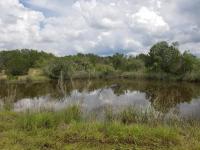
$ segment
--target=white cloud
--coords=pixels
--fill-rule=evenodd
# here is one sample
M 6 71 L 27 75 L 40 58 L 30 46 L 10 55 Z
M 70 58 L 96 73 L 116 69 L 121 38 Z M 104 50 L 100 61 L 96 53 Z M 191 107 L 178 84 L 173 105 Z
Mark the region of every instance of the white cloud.
M 41 1 L 35 0 L 19 0 L 7 0 L 5 1 L 0 1 L 0 7 L 1 11 L 0 18 L 0 49 L 30 48 L 44 50 L 60 55 L 71 54 L 79 52 L 88 53 L 87 52 L 105 55 L 120 52 L 132 54 L 136 54 L 142 52 L 146 52 L 149 47 L 156 42 L 161 40 L 174 41 L 180 41 L 182 48 L 189 48 L 196 49 L 200 42 L 199 31 L 200 25 L 195 16 L 200 12 L 196 11 L 193 14 L 192 7 L 197 7 L 200 3 L 196 0 L 190 6 L 186 0 L 181 3 L 181 0 L 171 0 L 167 1 L 155 0 L 144 1 L 138 0 L 59 0 L 45 0 Z
M 162 17 L 157 14 L 153 11 L 148 9 L 149 8 L 143 7 L 138 11 L 138 12 L 132 15 L 132 25 L 131 23 L 132 28 L 140 28 L 148 30 L 150 32 L 155 32 L 160 34 L 160 32 L 165 32 L 169 30 L 169 28 L 168 24 L 164 21 Z
M 35 42 L 37 42 L 40 38 L 39 31 L 40 27 L 40 23 L 44 18 L 43 14 L 42 13 L 30 10 L 29 10 L 22 5 L 16 0 L 6 0 L 8 1 L 0 2 L 1 15 L 0 13 L 0 38 L 1 48 L 3 49 L 16 48 L 20 47 L 22 48 L 27 45 L 29 45 L 30 41 Z

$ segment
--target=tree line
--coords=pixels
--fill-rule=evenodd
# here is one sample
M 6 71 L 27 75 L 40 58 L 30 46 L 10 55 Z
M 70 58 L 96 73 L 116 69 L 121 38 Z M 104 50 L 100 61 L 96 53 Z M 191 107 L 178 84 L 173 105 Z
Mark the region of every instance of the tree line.
M 147 54 L 140 54 L 136 56 L 128 56 L 121 54 L 117 53 L 112 56 L 103 57 L 93 54 L 80 54 L 61 57 L 58 57 L 52 54 L 27 49 L 7 51 L 0 51 L 0 72 L 4 71 L 8 76 L 15 76 L 26 75 L 30 68 L 39 68 L 43 71 L 45 75 L 53 79 L 58 79 L 61 73 L 65 79 L 71 76 L 86 76 L 90 75 L 103 77 L 108 75 L 112 76 L 113 74 L 126 72 L 128 73 L 139 72 L 145 74 L 164 74 L 170 76 L 177 76 L 181 78 L 188 77 L 196 79 L 200 79 L 200 59 L 193 55 L 188 51 L 181 53 L 178 47 L 177 43 L 170 44 L 164 41 L 154 44 Z

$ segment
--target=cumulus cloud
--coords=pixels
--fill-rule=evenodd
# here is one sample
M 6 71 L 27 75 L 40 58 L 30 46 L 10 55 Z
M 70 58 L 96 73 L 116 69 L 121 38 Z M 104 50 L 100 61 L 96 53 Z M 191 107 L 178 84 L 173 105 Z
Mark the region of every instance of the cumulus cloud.
M 110 55 L 117 52 L 128 54 L 137 54 L 143 52 L 147 52 L 150 46 L 156 42 L 163 40 L 172 41 L 180 41 L 182 49 L 191 49 L 192 52 L 198 54 L 198 48 L 200 41 L 200 23 L 197 18 L 200 13 L 198 7 L 200 4 L 199 0 L 195 0 L 191 2 L 184 0 L 150 0 L 146 1 L 136 0 L 56 0 L 45 0 L 41 1 L 35 0 L 8 0 L 0 2 L 0 7 L 1 11 L 0 18 L 0 49 L 30 48 L 44 50 L 59 55 L 74 54 L 79 52 L 84 53 L 93 53 L 103 55 Z
M 153 11 L 148 9 L 149 8 L 143 7 L 138 11 L 138 12 L 132 15 L 132 25 L 131 23 L 132 28 L 140 28 L 144 30 L 146 30 L 150 32 L 160 34 L 160 32 L 165 32 L 169 30 L 169 28 L 168 24 L 164 21 L 162 17 L 158 15 Z
M 33 11 L 26 8 L 16 0 L 8 0 L 6 1 L 1 1 L 0 4 L 1 13 L 0 14 L 0 45 L 1 49 L 19 48 L 23 48 L 25 46 L 30 46 L 30 41 L 35 42 L 39 41 L 40 39 L 40 24 L 41 22 L 44 18 L 43 14 L 40 12 Z

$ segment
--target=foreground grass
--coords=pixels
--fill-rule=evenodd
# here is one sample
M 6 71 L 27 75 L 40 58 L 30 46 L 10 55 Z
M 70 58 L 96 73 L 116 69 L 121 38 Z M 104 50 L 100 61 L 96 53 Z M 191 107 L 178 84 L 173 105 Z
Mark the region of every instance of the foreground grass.
M 141 121 L 136 123 L 129 115 L 123 115 L 122 120 L 120 118 L 111 120 L 101 121 L 89 120 L 82 117 L 82 113 L 78 107 L 73 106 L 59 112 L 47 111 L 36 113 L 27 112 L 23 113 L 16 113 L 8 111 L 0 112 L 0 149 L 14 149 L 18 150 L 28 149 L 32 150 L 39 149 L 59 149 L 99 149 L 139 149 L 143 150 L 156 149 L 170 149 L 174 150 L 189 149 L 191 150 L 200 149 L 200 132 L 198 124 L 193 123 L 182 125 L 177 123 L 177 124 L 170 125 L 161 123 L 151 123 Z M 124 116 L 128 118 L 128 122 L 124 121 Z

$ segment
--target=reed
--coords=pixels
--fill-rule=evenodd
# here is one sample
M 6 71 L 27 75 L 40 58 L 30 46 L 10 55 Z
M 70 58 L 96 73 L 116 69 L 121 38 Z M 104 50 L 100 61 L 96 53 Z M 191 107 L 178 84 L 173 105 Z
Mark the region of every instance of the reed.
M 3 109 L 7 110 L 11 110 L 13 106 L 14 100 L 15 102 L 16 95 L 17 87 L 13 85 L 9 85 L 9 89 L 8 87 L 6 98 L 5 96 L 3 100 L 4 104 L 3 105 Z
M 131 108 L 123 111 L 116 115 L 110 113 L 110 117 L 118 119 L 104 121 L 90 120 L 85 120 L 82 114 L 80 106 L 72 106 L 57 112 L 51 111 L 47 111 L 35 113 L 31 112 L 15 113 L 16 112 L 4 111 L 0 112 L 0 133 L 1 131 L 0 149 L 51 149 L 92 149 L 150 149 L 171 149 L 175 150 L 184 149 L 199 149 L 200 145 L 199 141 L 200 137 L 200 126 L 197 124 L 187 124 L 187 126 L 175 125 L 171 125 L 162 123 L 150 124 L 137 117 L 132 117 L 131 115 L 140 116 Z M 141 118 L 149 117 L 149 115 L 144 115 Z M 128 121 L 124 121 L 125 117 L 129 118 Z M 151 121 L 152 115 L 151 117 L 147 118 Z M 153 119 L 152 122 L 156 120 Z
M 60 124 L 66 124 L 70 122 L 75 121 L 77 122 L 81 120 L 81 109 L 78 107 L 80 106 L 70 106 L 65 109 L 60 111 L 54 112 L 56 111 L 48 111 L 46 110 L 38 112 L 32 112 L 28 111 L 26 112 L 20 113 L 20 117 L 18 117 L 17 123 L 20 128 L 27 130 L 31 130 L 41 128 L 55 128 Z

